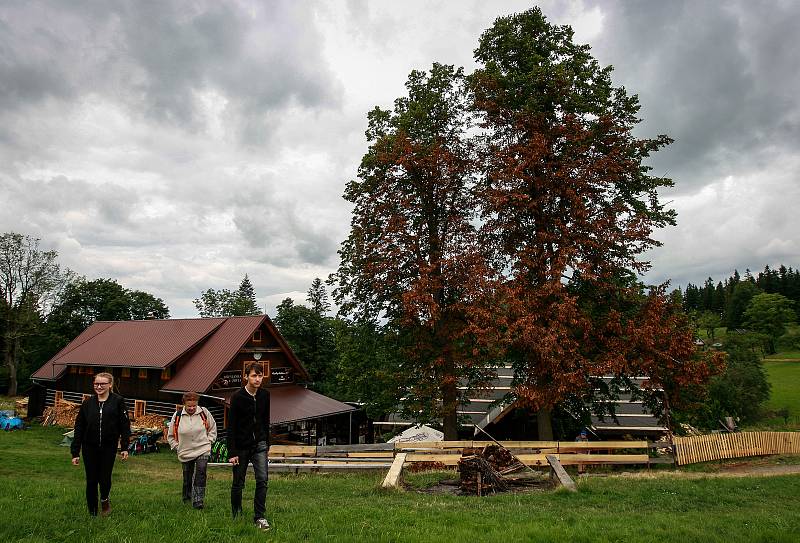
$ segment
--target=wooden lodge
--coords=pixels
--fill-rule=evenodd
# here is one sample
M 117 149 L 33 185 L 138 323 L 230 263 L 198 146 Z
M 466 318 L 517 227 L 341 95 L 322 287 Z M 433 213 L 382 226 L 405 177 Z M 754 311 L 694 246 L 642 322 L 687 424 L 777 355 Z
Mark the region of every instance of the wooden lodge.
M 60 399 L 79 403 L 91 393 L 95 373 L 108 372 L 114 376 L 115 390 L 127 399 L 129 411 L 136 417 L 147 414 L 170 416 L 180 404 L 183 392 L 192 391 L 201 394 L 200 404 L 208 408 L 223 430 L 226 426 L 230 396 L 243 385 L 243 368 L 249 362 L 258 361 L 264 365 L 265 378 L 261 386 L 269 388 L 271 401 L 271 424 L 274 442 L 318 444 L 354 443 L 369 441 L 368 426 L 362 412 L 351 406 L 308 389 L 309 374 L 267 315 L 241 317 L 95 322 L 34 373 L 31 378 L 34 384 L 30 394 L 29 415 L 36 416 Z

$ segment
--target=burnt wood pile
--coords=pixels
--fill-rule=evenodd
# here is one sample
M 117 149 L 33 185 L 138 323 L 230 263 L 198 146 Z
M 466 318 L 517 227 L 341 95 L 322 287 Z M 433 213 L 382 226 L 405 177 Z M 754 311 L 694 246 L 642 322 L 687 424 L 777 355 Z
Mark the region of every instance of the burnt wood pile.
M 545 486 L 550 484 L 539 479 L 540 474 L 531 470 L 506 449 L 496 445 L 488 445 L 481 448 L 465 448 L 458 465 L 461 493 L 480 496 L 493 493 L 509 491 L 517 487 Z

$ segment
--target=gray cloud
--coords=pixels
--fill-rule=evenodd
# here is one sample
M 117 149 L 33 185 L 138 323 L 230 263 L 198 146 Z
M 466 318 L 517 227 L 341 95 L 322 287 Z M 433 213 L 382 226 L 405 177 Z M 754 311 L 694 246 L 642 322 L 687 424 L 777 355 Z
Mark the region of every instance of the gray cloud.
M 293 2 L 279 1 L 253 6 L 214 2 L 41 2 L 17 3 L 0 10 L 0 97 L 0 108 L 10 110 L 51 97 L 67 102 L 98 94 L 105 100 L 123 103 L 135 116 L 142 115 L 157 122 L 195 132 L 206 129 L 206 119 L 198 96 L 206 92 L 215 93 L 224 104 L 230 119 L 236 120 L 235 131 L 238 138 L 253 144 L 267 142 L 280 116 L 270 114 L 292 103 L 305 108 L 336 108 L 340 102 L 341 85 L 320 56 L 320 34 L 308 23 L 306 10 Z
M 752 166 L 752 156 L 766 146 L 781 146 L 789 150 L 796 148 L 800 140 L 799 110 L 796 95 L 800 82 L 796 66 L 800 53 L 800 45 L 784 31 L 800 26 L 800 11 L 794 3 L 724 2 L 601 2 L 597 4 L 605 14 L 605 31 L 593 44 L 593 50 L 604 62 L 615 64 L 615 80 L 623 82 L 630 92 L 639 94 L 643 105 L 641 134 L 667 133 L 676 139 L 675 144 L 657 155 L 652 162 L 657 174 L 667 173 L 680 181 L 679 189 L 692 190 L 707 182 L 709 175 L 729 174 Z

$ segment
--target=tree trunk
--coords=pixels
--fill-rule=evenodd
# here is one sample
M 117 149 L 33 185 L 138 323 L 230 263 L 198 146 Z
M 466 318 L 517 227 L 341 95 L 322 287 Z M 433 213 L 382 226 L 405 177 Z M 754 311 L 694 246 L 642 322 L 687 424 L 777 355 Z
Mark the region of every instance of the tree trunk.
M 458 439 L 458 429 L 457 402 L 457 387 L 454 382 L 453 384 L 444 385 L 442 389 L 443 395 L 443 420 L 444 440 L 449 441 L 453 441 Z
M 551 415 L 551 409 L 547 408 L 548 409 L 542 409 L 537 412 L 538 440 L 545 441 L 553 441 L 553 435 Z

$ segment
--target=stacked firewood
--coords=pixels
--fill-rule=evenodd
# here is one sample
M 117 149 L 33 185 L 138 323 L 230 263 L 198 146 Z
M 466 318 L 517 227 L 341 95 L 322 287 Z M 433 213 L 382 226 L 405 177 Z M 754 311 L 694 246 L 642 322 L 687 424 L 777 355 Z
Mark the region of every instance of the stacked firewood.
M 72 427 L 80 409 L 80 404 L 59 399 L 54 406 L 45 409 L 42 416 L 42 426 L 48 426 L 57 425 L 67 427 Z
M 165 426 L 165 420 L 169 420 L 170 417 L 166 417 L 161 415 L 151 414 L 137 416 L 131 423 L 132 427 L 164 430 Z
M 539 474 L 533 472 L 506 449 L 496 445 L 488 445 L 482 448 L 464 448 L 458 467 L 460 478 L 460 486 L 462 493 L 481 496 L 487 494 L 507 491 L 516 486 L 531 486 L 536 483 L 533 479 Z

